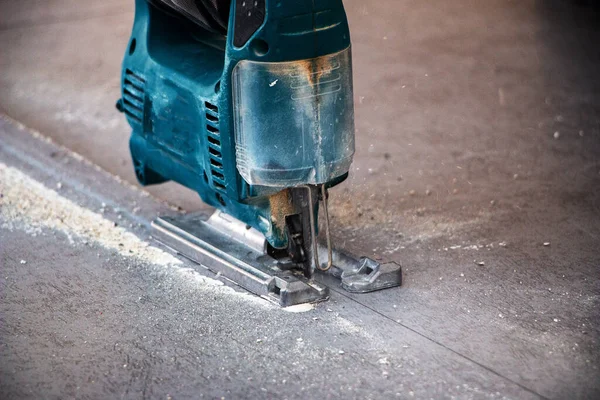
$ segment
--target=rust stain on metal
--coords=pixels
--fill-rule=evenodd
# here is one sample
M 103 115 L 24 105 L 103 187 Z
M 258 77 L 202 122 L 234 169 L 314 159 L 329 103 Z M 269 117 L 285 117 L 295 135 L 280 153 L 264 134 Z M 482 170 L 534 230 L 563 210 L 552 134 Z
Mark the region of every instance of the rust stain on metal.
M 275 227 L 282 232 L 284 232 L 285 226 L 285 217 L 288 215 L 294 214 L 294 209 L 292 203 L 289 189 L 285 189 L 269 197 L 270 206 L 271 212 L 271 219 Z
M 316 87 L 319 83 L 322 77 L 327 74 L 332 72 L 334 68 L 333 68 L 330 57 L 316 57 L 318 58 L 297 61 L 296 67 L 300 70 L 301 74 L 305 75 L 308 82 L 311 86 Z

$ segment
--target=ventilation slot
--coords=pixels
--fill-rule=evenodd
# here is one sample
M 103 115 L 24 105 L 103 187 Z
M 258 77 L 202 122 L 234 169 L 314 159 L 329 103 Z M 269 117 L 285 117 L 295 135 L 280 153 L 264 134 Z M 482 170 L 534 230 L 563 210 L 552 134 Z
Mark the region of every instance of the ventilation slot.
M 213 147 L 209 147 L 209 153 L 214 156 L 220 159 L 221 157 L 221 152 L 212 148 Z
M 212 174 L 214 178 L 215 177 L 219 179 L 224 180 L 224 176 L 220 173 L 214 170 L 212 170 Z
M 219 114 L 217 106 L 209 102 L 205 102 L 205 110 L 208 148 L 210 164 L 210 169 L 213 185 L 216 190 L 224 192 L 226 190 L 225 183 L 225 177 L 223 171 L 219 122 Z
M 209 102 L 205 102 L 205 105 L 207 109 L 212 111 L 218 114 L 218 107 Z
M 123 86 L 123 111 L 129 118 L 139 124 L 141 124 L 143 119 L 144 97 L 145 79 L 141 76 L 126 68 Z

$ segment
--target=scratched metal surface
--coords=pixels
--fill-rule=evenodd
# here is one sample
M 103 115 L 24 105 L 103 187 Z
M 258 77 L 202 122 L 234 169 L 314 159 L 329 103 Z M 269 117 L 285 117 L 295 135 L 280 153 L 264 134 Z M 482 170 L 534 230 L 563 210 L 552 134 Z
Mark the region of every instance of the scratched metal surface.
M 596 10 L 560 1 L 457 1 L 453 2 L 383 1 L 372 3 L 346 1 L 353 38 L 357 140 L 357 156 L 349 182 L 332 193 L 335 243 L 349 250 L 402 263 L 406 269 L 403 289 L 358 296 L 337 293 L 333 302 L 307 314 L 274 314 L 284 328 L 280 330 L 258 318 L 273 312 L 256 311 L 253 318 L 214 304 L 208 308 L 222 319 L 204 326 L 222 326 L 227 335 L 204 336 L 191 344 L 221 349 L 203 361 L 202 374 L 193 366 L 142 365 L 140 374 L 129 376 L 132 389 L 126 396 L 137 397 L 146 375 L 155 398 L 167 393 L 189 397 L 198 391 L 208 396 L 253 397 L 282 388 L 270 381 L 287 358 L 281 354 L 300 332 L 319 351 L 293 354 L 298 368 L 282 374 L 299 383 L 280 397 L 302 397 L 301 386 L 313 397 L 343 397 L 346 393 L 335 389 L 348 385 L 358 389 L 349 396 L 364 397 L 374 387 L 402 397 L 467 397 L 466 392 L 451 392 L 449 387 L 481 387 L 471 397 L 499 397 L 596 398 L 599 394 L 600 198 L 600 47 L 599 14 Z M 118 92 L 119 61 L 130 30 L 131 6 L 116 1 L 84 3 L 64 0 L 49 2 L 0 2 L 0 38 L 4 44 L 0 61 L 0 110 L 80 153 L 110 172 L 134 181 L 127 150 L 127 126 L 113 108 Z M 19 354 L 20 366 L 2 388 L 17 397 L 24 381 L 51 386 L 55 395 L 71 390 L 57 383 L 77 369 L 72 360 L 47 361 L 58 344 L 5 345 L 15 332 L 3 333 L 2 358 Z M 92 374 L 122 362 L 122 355 L 110 351 L 108 344 L 117 327 L 117 319 L 97 331 L 102 351 L 87 362 Z M 332 321 L 324 322 L 328 307 L 383 341 L 360 350 L 358 334 L 342 334 Z M 169 184 L 148 190 L 157 197 L 192 211 L 203 207 L 192 192 Z M 106 390 L 127 391 L 126 369 L 109 382 L 87 386 L 85 396 L 102 397 Z M 153 280 L 120 272 L 114 294 L 124 293 L 135 285 L 151 291 Z M 30 238 L 1 232 L 3 261 Z M 224 368 L 228 371 L 243 361 L 262 366 L 260 370 L 243 365 L 239 376 L 226 378 L 217 361 L 225 357 L 241 357 Z M 356 350 L 357 367 L 334 353 L 333 337 Z M 42 256 L 65 242 L 58 236 L 35 239 Z M 22 285 L 21 296 L 25 296 L 43 272 L 21 281 L 22 269 L 15 269 L 11 278 Z M 13 312 L 36 317 L 41 311 L 14 296 Z M 254 337 L 261 330 L 282 339 L 264 352 Z M 157 327 L 141 324 L 126 329 L 164 335 L 173 317 Z M 49 332 L 32 318 L 22 325 L 43 337 Z M 176 297 L 183 304 L 206 301 L 197 293 Z M 378 359 L 396 359 L 386 379 Z M 189 347 L 180 341 L 156 347 L 172 351 Z M 170 292 L 152 288 L 156 301 L 170 298 Z M 70 327 L 81 323 L 79 314 L 67 314 Z M 60 374 L 45 379 L 46 362 Z M 160 211 L 147 203 L 146 219 Z M 168 378 L 173 386 L 162 392 L 161 379 Z M 133 306 L 122 309 L 127 316 L 139 313 Z M 114 267 L 93 263 L 93 272 Z M 192 321 L 180 331 L 193 335 Z M 78 269 L 67 265 L 66 274 L 79 274 Z M 335 372 L 332 379 L 323 378 L 332 367 Z M 243 381 L 243 374 L 261 383 Z M 215 379 L 199 383 L 206 374 Z M 312 315 L 323 319 L 313 325 Z M 132 350 L 138 342 L 128 338 Z M 87 256 L 81 249 L 75 258 Z

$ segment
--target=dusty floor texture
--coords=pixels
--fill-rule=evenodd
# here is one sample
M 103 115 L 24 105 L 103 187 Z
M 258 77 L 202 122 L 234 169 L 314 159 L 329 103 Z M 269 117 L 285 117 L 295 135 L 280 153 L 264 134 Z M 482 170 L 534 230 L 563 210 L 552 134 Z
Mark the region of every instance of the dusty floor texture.
M 356 297 L 335 289 L 332 300 L 307 313 L 287 313 L 214 281 L 209 272 L 189 264 L 149 263 L 135 238 L 121 246 L 110 241 L 112 221 L 146 242 L 149 222 L 157 213 L 175 213 L 164 201 L 191 210 L 206 209 L 194 194 L 171 183 L 146 189 L 155 197 L 148 197 L 57 146 L 64 146 L 128 182 L 135 182 L 127 149 L 128 127 L 113 106 L 119 95 L 119 64 L 131 26 L 133 1 L 0 1 L 0 111 L 53 139 L 55 144 L 35 138 L 27 130 L 4 118 L 0 123 L 0 183 L 13 182 L 0 203 L 0 398 L 166 398 L 393 398 L 600 398 L 600 45 L 600 14 L 596 9 L 559 0 L 345 1 L 353 39 L 357 136 L 357 154 L 349 182 L 331 192 L 335 244 L 350 251 L 397 261 L 405 267 L 404 287 Z M 77 211 L 49 215 L 42 209 L 17 207 L 21 194 L 52 199 L 45 207 Z M 83 230 L 63 222 L 84 214 L 106 231 Z

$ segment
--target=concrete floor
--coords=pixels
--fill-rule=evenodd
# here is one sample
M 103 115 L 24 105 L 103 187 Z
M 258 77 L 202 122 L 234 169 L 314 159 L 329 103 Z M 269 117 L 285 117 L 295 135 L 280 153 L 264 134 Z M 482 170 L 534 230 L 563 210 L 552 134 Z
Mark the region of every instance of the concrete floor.
M 286 345 L 300 332 L 319 348 L 333 350 L 293 356 L 299 369 L 282 373 L 310 390 L 308 397 L 365 397 L 369 392 L 406 397 L 496 397 L 597 398 L 600 394 L 598 338 L 600 329 L 600 72 L 600 15 L 597 10 L 563 1 L 382 1 L 369 3 L 346 0 L 353 41 L 357 138 L 357 155 L 349 181 L 332 192 L 335 244 L 354 252 L 396 261 L 405 266 L 405 285 L 400 289 L 359 296 L 336 293 L 334 306 L 325 304 L 307 315 L 286 314 L 274 348 L 261 349 L 241 326 L 276 337 L 272 326 L 242 313 L 228 313 L 193 291 L 179 298 L 184 306 L 194 301 L 204 307 L 189 319 L 218 315 L 207 326 L 228 331 L 226 336 L 204 333 L 197 343 L 154 343 L 156 351 L 186 351 L 204 341 L 218 356 L 201 359 L 207 375 L 219 378 L 200 382 L 193 365 L 170 367 L 163 363 L 160 375 L 141 360 L 140 374 L 108 382 L 86 386 L 86 397 L 104 397 L 109 393 L 138 398 L 141 382 L 150 382 L 150 398 L 164 395 L 160 379 L 171 379 L 171 395 L 192 396 L 199 391 L 207 396 L 258 397 L 262 388 L 272 391 L 267 397 L 302 397 L 302 392 L 287 392 L 268 380 L 285 362 Z M 112 173 L 134 182 L 127 146 L 128 126 L 113 106 L 119 95 L 119 65 L 132 22 L 132 3 L 113 0 L 101 2 L 23 0 L 19 2 L 0 1 L 0 111 L 50 137 Z M 30 317 L 49 312 L 22 301 L 37 279 L 49 279 L 43 268 L 23 282 L 13 254 L 27 242 L 44 251 L 26 255 L 43 263 L 60 246 L 69 246 L 59 234 L 38 238 L 0 230 L 0 259 L 10 279 L 25 286 L 8 302 L 2 301 L 1 359 L 17 363 L 13 349 L 23 349 L 27 341 L 16 345 L 13 326 L 27 326 L 33 336 L 45 337 L 48 333 L 32 319 L 17 323 L 14 316 L 24 313 Z M 0 389 L 16 398 L 27 394 L 18 390 L 27 382 L 38 388 L 33 397 L 49 384 L 55 397 L 74 391 L 44 375 L 48 367 L 39 361 L 50 356 L 57 346 L 36 344 L 19 356 L 16 370 L 1 369 Z M 328 306 L 381 341 L 361 349 L 365 339 L 356 333 L 344 334 L 343 344 L 355 349 L 354 364 L 338 359 L 328 340 L 340 331 L 333 323 L 306 324 L 314 313 L 323 319 Z M 109 350 L 118 320 L 97 329 L 98 351 L 87 363 L 93 374 L 121 361 L 121 355 Z M 195 194 L 171 183 L 147 189 L 156 197 L 189 210 L 204 208 Z M 74 250 L 73 264 L 64 270 L 65 277 L 78 276 L 88 290 L 69 295 L 86 298 L 104 283 L 97 269 L 80 273 L 72 266 L 88 262 L 86 250 Z M 150 290 L 157 304 L 170 295 L 141 274 L 115 272 L 116 291 L 137 287 Z M 226 356 L 263 366 L 260 372 L 250 367 L 242 372 L 261 381 L 255 386 L 225 374 L 216 360 Z M 0 146 L 5 146 L 0 161 L 35 174 L 34 162 L 14 162 L 7 144 L 13 128 L 7 125 Z M 132 318 L 126 331 L 162 334 L 166 326 L 149 327 Z M 65 359 L 52 363 L 59 380 L 73 373 L 75 366 Z M 384 375 L 376 361 L 384 357 L 395 358 L 393 374 Z M 96 302 L 129 316 L 144 308 L 121 308 L 105 299 Z M 67 312 L 60 315 L 72 326 L 79 326 L 81 316 Z M 118 262 L 97 266 L 100 271 L 120 271 Z M 467 393 L 448 390 L 465 384 L 479 390 Z M 334 389 L 358 381 L 350 394 Z M 181 331 L 193 336 L 198 328 L 190 322 Z M 31 142 L 19 138 L 11 148 Z M 276 312 L 256 309 L 255 316 Z M 124 341 L 135 347 L 138 342 L 130 337 Z M 405 340 L 411 350 L 404 360 Z M 91 375 L 77 374 L 78 383 Z M 277 352 L 276 362 L 266 356 Z

